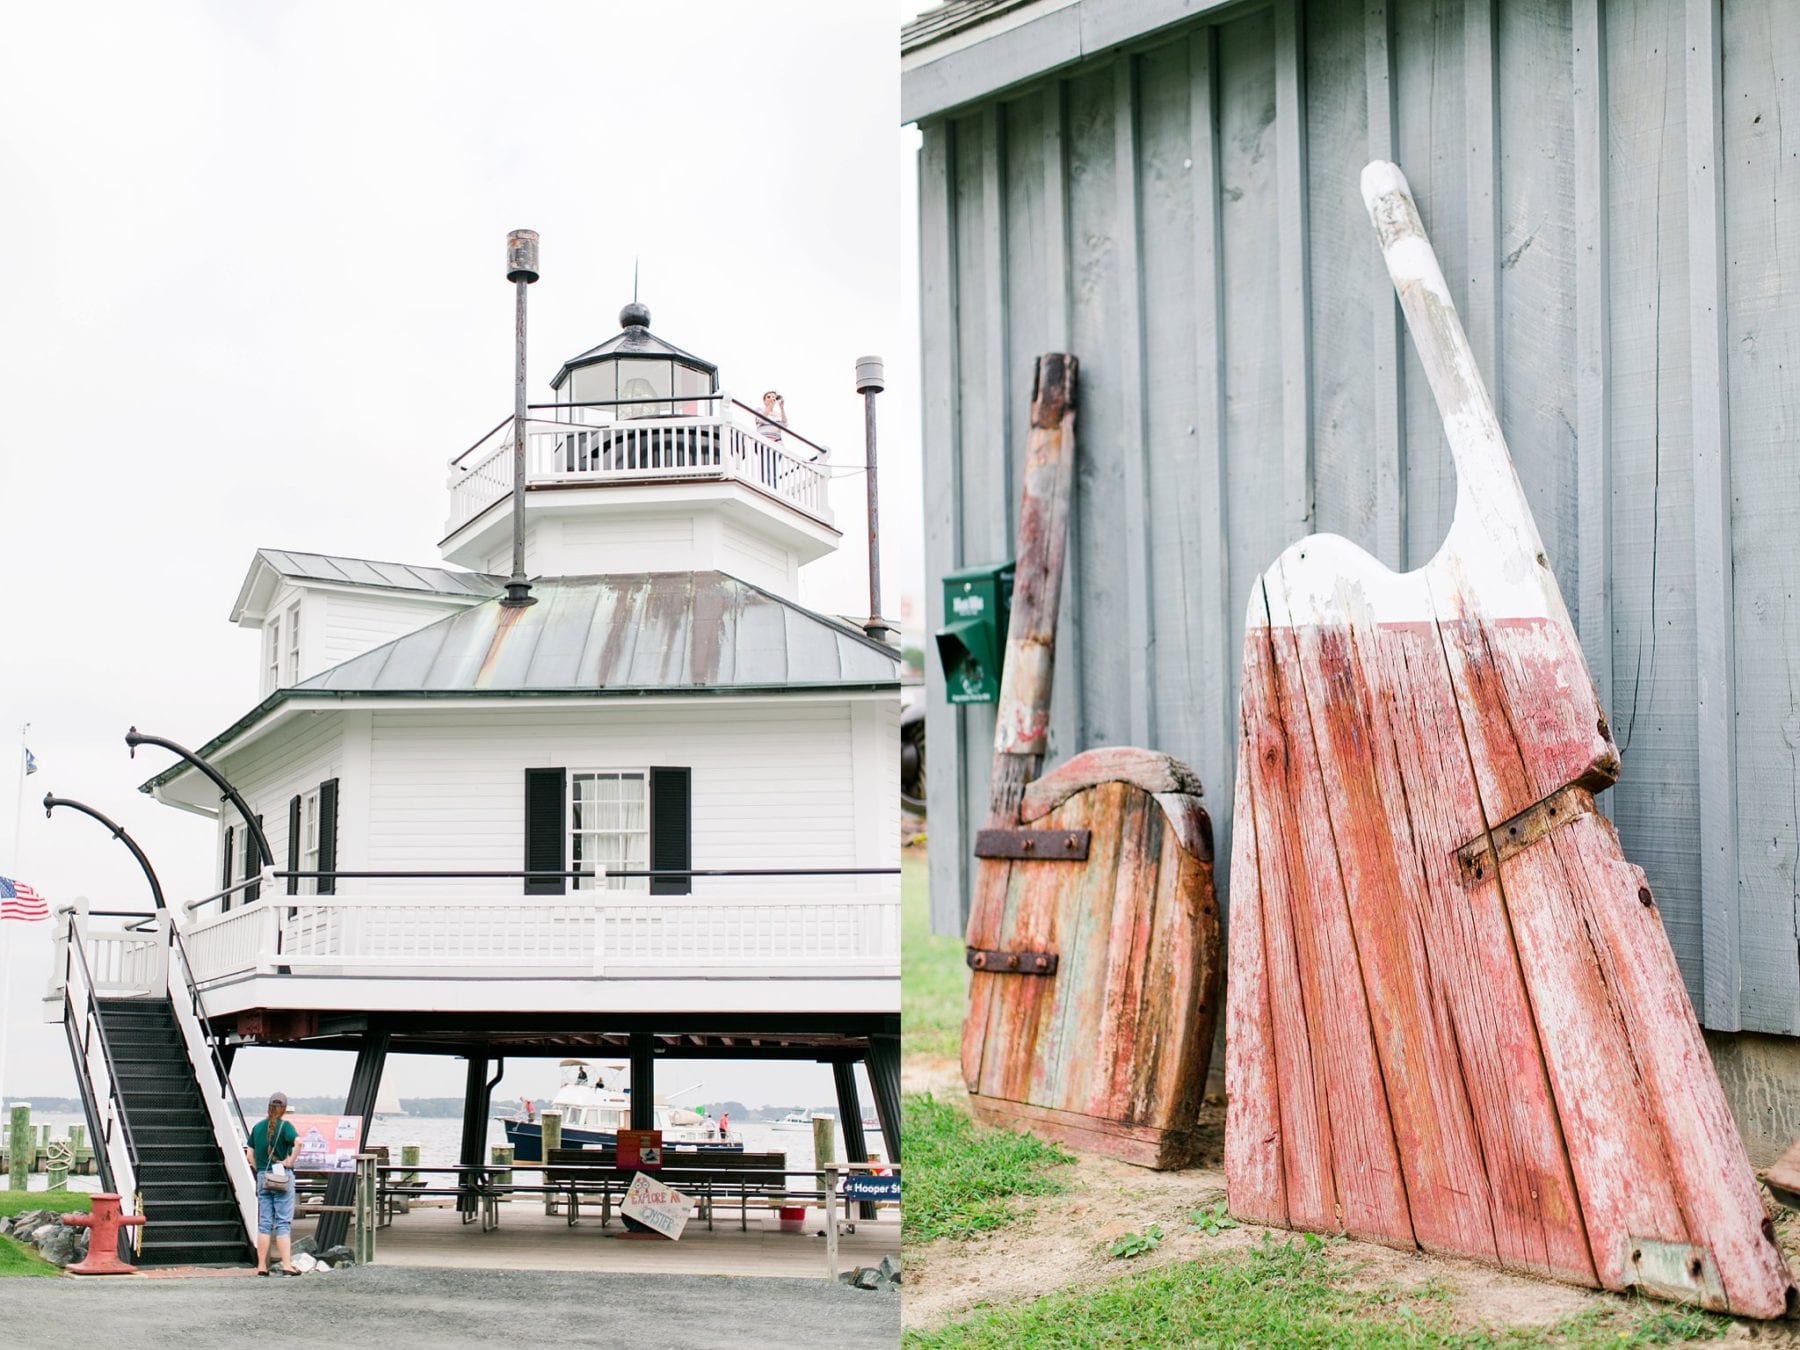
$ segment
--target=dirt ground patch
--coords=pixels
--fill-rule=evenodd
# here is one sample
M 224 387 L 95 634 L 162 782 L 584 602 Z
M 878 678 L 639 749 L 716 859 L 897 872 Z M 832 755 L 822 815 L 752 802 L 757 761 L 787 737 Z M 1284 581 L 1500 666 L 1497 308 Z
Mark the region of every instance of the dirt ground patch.
M 1226 1193 L 1222 1162 L 1224 1106 L 1215 1096 L 1202 1112 L 1203 1145 L 1200 1165 L 1174 1172 L 1155 1172 L 1076 1150 L 1079 1160 L 1063 1173 L 1067 1192 L 1030 1200 L 1031 1217 L 972 1241 L 946 1240 L 906 1247 L 903 1325 L 911 1330 L 937 1327 L 983 1304 L 1004 1305 L 1029 1301 L 1055 1290 L 1092 1285 L 1175 1262 L 1218 1258 L 1259 1243 L 1269 1231 L 1284 1241 L 1290 1234 L 1247 1225 L 1209 1236 L 1189 1221 L 1190 1212 L 1214 1206 Z M 1355 1267 L 1355 1283 L 1393 1288 L 1402 1302 L 1412 1292 L 1449 1312 L 1462 1328 L 1544 1328 L 1597 1308 L 1620 1308 L 1622 1301 L 1613 1295 L 1507 1273 L 1481 1265 L 1346 1241 L 1333 1247 L 1339 1258 Z M 903 1086 L 968 1108 L 958 1065 L 950 1059 L 910 1057 L 903 1067 Z M 1800 1325 L 1735 1323 L 1723 1343 L 1800 1345 Z M 1160 1225 L 1165 1238 L 1157 1249 L 1127 1261 L 1108 1256 L 1107 1247 L 1123 1233 L 1144 1231 L 1152 1223 Z

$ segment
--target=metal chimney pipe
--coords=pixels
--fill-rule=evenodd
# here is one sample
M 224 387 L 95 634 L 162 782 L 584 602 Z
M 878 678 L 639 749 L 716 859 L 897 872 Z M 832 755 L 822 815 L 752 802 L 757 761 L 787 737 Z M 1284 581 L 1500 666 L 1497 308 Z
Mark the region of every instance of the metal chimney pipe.
M 524 574 L 525 491 L 526 481 L 526 371 L 527 287 L 539 279 L 538 233 L 520 228 L 509 233 L 507 247 L 507 279 L 516 285 L 515 342 L 515 393 L 513 422 L 514 462 L 512 505 L 513 546 L 511 575 L 506 585 L 507 595 L 501 602 L 504 606 L 518 608 L 536 603 Z
M 868 564 L 870 616 L 863 630 L 873 639 L 887 644 L 893 630 L 881 615 L 876 397 L 885 387 L 884 364 L 879 356 L 863 356 L 856 361 L 856 389 L 865 399 L 865 470 L 867 501 Z

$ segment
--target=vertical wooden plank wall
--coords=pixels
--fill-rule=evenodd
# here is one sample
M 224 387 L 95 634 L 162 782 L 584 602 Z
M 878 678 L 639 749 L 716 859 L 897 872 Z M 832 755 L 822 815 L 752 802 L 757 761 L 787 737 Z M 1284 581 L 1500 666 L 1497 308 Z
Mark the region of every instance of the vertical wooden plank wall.
M 1722 150 L 1724 210 L 1723 377 L 1730 455 L 1722 488 L 1728 508 L 1736 725 L 1724 729 L 1735 750 L 1735 793 L 1731 806 L 1736 823 L 1741 983 L 1736 993 L 1745 1028 L 1800 1030 L 1800 975 L 1789 934 L 1800 929 L 1796 914 L 1800 767 L 1800 555 L 1795 521 L 1800 521 L 1800 284 L 1800 22 L 1792 6 L 1729 0 L 1722 9 Z M 1707 1006 L 1713 1003 L 1713 969 L 1707 965 Z
M 1355 185 L 1367 158 L 1394 157 L 1405 167 L 1498 403 L 1531 502 L 1624 756 L 1624 780 L 1606 799 L 1631 856 L 1648 870 L 1685 979 L 1709 1027 L 1800 1033 L 1800 837 L 1800 576 L 1791 521 L 1800 517 L 1800 288 L 1792 258 L 1800 217 L 1800 119 L 1800 8 L 1769 0 L 1274 0 L 1106 54 L 926 128 L 922 167 L 928 560 L 933 624 L 938 576 L 955 565 L 1006 556 L 1018 447 L 1011 443 L 1036 352 L 1066 348 L 1083 357 L 1082 444 L 1051 736 L 1053 761 L 1093 745 L 1149 742 L 1201 771 L 1223 851 L 1229 847 L 1239 649 L 1247 585 L 1289 541 L 1312 528 L 1344 534 L 1392 566 L 1419 566 L 1437 549 L 1454 508 L 1455 482 L 1436 409 L 1401 327 Z M 987 710 L 944 708 L 937 670 L 930 673 L 934 924 L 955 932 L 964 906 L 973 805 L 983 801 L 993 722 Z
M 1611 793 L 1613 816 L 1632 859 L 1646 869 L 1691 996 L 1702 1014 L 1696 658 L 1689 351 L 1685 130 L 1684 21 L 1679 0 L 1608 0 L 1604 7 L 1605 118 L 1610 144 L 1606 178 L 1611 430 L 1611 630 L 1612 688 L 1604 698 L 1624 765 L 1622 781 Z

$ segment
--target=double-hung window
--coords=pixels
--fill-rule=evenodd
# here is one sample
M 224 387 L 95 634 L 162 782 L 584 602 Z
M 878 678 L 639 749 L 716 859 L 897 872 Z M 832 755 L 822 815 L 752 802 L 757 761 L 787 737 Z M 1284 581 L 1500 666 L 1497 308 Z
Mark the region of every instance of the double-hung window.
M 265 694 L 281 687 L 282 635 L 282 618 L 278 615 L 265 624 Z
M 287 649 L 286 654 L 287 682 L 289 686 L 296 685 L 300 682 L 300 605 L 296 603 L 288 608 L 286 615 Z
M 648 775 L 644 770 L 577 772 L 570 773 L 570 819 L 572 870 L 591 874 L 576 881 L 576 889 L 594 889 L 596 871 L 648 870 L 650 852 L 650 823 Z M 648 892 L 648 878 L 606 877 L 605 889 Z
M 319 870 L 320 839 L 320 793 L 315 790 L 304 795 L 302 800 L 301 823 L 300 872 L 315 872 Z M 317 893 L 317 880 L 310 880 L 304 884 L 304 893 Z

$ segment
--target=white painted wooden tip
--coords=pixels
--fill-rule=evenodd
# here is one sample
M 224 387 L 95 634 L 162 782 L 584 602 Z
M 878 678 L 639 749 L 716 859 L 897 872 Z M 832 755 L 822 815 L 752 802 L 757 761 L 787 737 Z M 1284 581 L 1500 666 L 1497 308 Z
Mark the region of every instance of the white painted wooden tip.
M 1362 194 L 1366 208 L 1372 213 L 1378 200 L 1384 196 L 1397 192 L 1404 194 L 1410 199 L 1410 188 L 1405 176 L 1399 166 L 1389 161 L 1375 160 L 1366 165 L 1362 172 L 1360 181 Z

